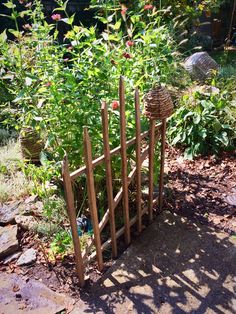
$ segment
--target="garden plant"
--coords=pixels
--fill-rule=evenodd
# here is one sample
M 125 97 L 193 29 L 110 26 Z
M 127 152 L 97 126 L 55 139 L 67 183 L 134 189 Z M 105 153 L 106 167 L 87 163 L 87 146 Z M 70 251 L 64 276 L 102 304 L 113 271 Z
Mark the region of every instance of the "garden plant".
M 54 239 L 51 246 L 58 254 L 70 248 L 70 232 L 63 227 L 66 217 L 60 181 L 61 162 L 65 153 L 68 154 L 71 171 L 84 165 L 83 152 L 83 126 L 88 126 L 91 138 L 94 158 L 103 154 L 101 119 L 100 115 L 101 101 L 105 100 L 109 107 L 109 133 L 111 149 L 119 145 L 119 115 L 118 82 L 121 74 L 125 77 L 126 95 L 127 139 L 135 135 L 135 121 L 133 96 L 135 87 L 139 87 L 141 98 L 153 87 L 159 84 L 165 85 L 176 97 L 176 110 L 169 122 L 168 139 L 172 145 L 180 144 L 185 150 L 185 156 L 190 159 L 202 153 L 219 152 L 222 148 L 231 149 L 235 142 L 235 94 L 233 86 L 234 76 L 218 74 L 207 84 L 214 87 L 216 91 L 204 92 L 189 92 L 189 87 L 193 84 L 181 64 L 184 57 L 195 49 L 190 46 L 186 52 L 187 37 L 191 32 L 191 25 L 195 25 L 203 11 L 208 14 L 219 7 L 223 1 L 201 1 L 193 6 L 186 5 L 186 1 L 176 1 L 176 5 L 172 7 L 172 1 L 100 1 L 91 1 L 91 9 L 95 13 L 96 23 L 88 27 L 75 23 L 75 15 L 69 16 L 67 12 L 68 1 L 56 0 L 57 7 L 49 18 L 45 16 L 43 6 L 40 0 L 30 1 L 24 0 L 18 1 L 11 0 L 2 2 L 8 11 L 4 17 L 10 19 L 12 26 L 0 34 L 0 109 L 1 127 L 8 135 L 19 131 L 25 127 L 31 127 L 39 133 L 44 143 L 40 166 L 17 161 L 17 169 L 23 173 L 30 183 L 31 193 L 37 194 L 44 204 L 43 227 L 36 231 Z M 78 215 L 83 214 L 87 204 L 86 197 L 85 178 L 82 177 L 75 187 L 79 190 Z M 104 169 L 100 166 L 95 173 L 95 177 L 97 190 L 104 185 Z M 102 188 L 98 195 L 99 210 L 102 217 L 106 193 Z M 113 175 L 116 180 L 120 173 L 120 158 L 113 160 Z M 148 120 L 142 115 L 142 130 L 148 130 Z M 8 176 L 4 164 L 0 164 L 1 176 Z M 128 154 L 131 160 L 134 156 L 134 150 L 129 150 Z M 60 30 L 62 23 L 66 30 L 63 34 Z M 189 27 L 187 36 L 185 31 Z

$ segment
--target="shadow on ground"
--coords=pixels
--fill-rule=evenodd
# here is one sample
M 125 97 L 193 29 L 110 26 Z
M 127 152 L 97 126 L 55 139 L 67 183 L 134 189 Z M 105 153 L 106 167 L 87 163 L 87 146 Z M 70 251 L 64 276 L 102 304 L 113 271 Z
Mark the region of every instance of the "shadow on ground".
M 236 174 L 235 153 L 225 154 L 224 158 L 216 159 L 214 156 L 202 157 L 192 161 L 184 160 L 182 156 L 176 151 L 168 151 L 168 159 L 166 172 L 168 172 L 166 188 L 166 208 L 180 215 L 203 222 L 207 222 L 216 227 L 229 233 L 236 233 L 236 206 L 227 200 L 232 199 L 232 195 L 236 195 Z
M 73 313 L 148 313 L 236 313 L 236 284 L 235 280 L 236 272 L 236 256 L 235 239 L 224 233 L 216 232 L 212 228 L 189 222 L 186 218 L 165 211 L 160 215 L 136 240 L 121 257 L 104 275 L 100 281 L 81 295 L 81 299 Z

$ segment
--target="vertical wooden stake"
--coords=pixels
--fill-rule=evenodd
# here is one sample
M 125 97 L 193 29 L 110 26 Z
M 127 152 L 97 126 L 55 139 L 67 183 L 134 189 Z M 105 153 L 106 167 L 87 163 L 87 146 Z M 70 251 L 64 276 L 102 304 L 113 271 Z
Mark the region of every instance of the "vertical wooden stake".
M 112 253 L 113 258 L 117 258 L 117 250 L 116 229 L 115 225 L 114 204 L 114 199 L 113 194 L 112 179 L 111 158 L 110 154 L 109 137 L 108 113 L 107 108 L 107 104 L 104 102 L 102 102 L 101 114 L 102 116 L 103 136 L 104 154 L 105 158 L 106 176 L 107 197 L 108 197 L 109 216 L 110 224 L 111 235 Z
M 159 184 L 159 208 L 161 211 L 163 204 L 163 196 L 164 178 L 164 169 L 165 151 L 165 145 L 166 127 L 166 119 L 164 119 L 162 120 L 161 133 L 161 158 L 160 167 Z
M 155 120 L 151 119 L 150 120 L 150 125 L 149 144 L 149 189 L 148 208 L 149 218 L 149 222 L 152 222 L 153 218 L 153 202 L 154 182 L 154 158 L 155 138 Z
M 101 240 L 99 226 L 98 215 L 96 201 L 96 196 L 94 184 L 94 179 L 92 161 L 92 153 L 91 144 L 87 128 L 85 126 L 84 128 L 84 147 L 85 161 L 86 167 L 87 181 L 88 197 L 89 205 L 91 216 L 93 226 L 94 238 L 97 255 L 98 267 L 100 271 L 103 269 L 103 260 L 101 246 Z
M 135 93 L 135 111 L 136 131 L 136 189 L 137 187 L 136 198 L 137 218 L 137 226 L 138 232 L 141 232 L 142 228 L 142 219 L 141 198 L 141 141 L 140 136 L 141 132 L 140 113 L 140 108 L 139 93 L 138 88 L 136 88 Z
M 122 174 L 121 172 L 122 177 L 123 199 L 124 222 L 125 226 L 125 239 L 126 245 L 129 245 L 130 241 L 130 233 L 129 212 L 128 187 L 127 162 L 127 155 L 126 148 L 127 150 L 126 141 L 126 128 L 125 107 L 125 99 L 124 80 L 122 76 L 120 77 L 119 90 L 120 112 L 120 138 L 121 148 L 122 170 Z
M 62 173 L 63 181 L 65 192 L 67 207 L 68 214 L 70 222 L 72 235 L 73 242 L 75 254 L 76 270 L 79 279 L 79 283 L 81 287 L 83 287 L 85 282 L 84 281 L 84 268 L 81 251 L 79 235 L 78 234 L 78 230 L 76 218 L 76 213 L 74 203 L 74 197 L 70 176 L 68 162 L 67 156 L 65 156 L 63 160 Z

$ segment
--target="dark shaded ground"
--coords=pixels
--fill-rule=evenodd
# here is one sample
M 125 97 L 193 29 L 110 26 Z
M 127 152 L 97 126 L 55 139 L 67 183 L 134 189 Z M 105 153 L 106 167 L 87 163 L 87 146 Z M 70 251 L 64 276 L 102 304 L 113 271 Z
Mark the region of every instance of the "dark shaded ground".
M 164 212 L 156 218 L 154 222 L 143 232 L 94 286 L 81 294 L 81 300 L 77 302 L 76 309 L 71 313 L 141 313 L 145 314 L 154 313 L 161 313 L 165 314 L 174 313 L 217 313 L 221 314 L 236 313 L 236 283 L 235 279 L 236 271 L 236 240 L 232 237 L 223 232 L 215 232 L 213 228 L 192 222 L 185 218 L 169 212 Z
M 217 158 L 213 156 L 209 156 L 204 158 L 199 158 L 193 161 L 183 160 L 180 152 L 169 148 L 167 152 L 166 167 L 166 179 L 167 183 L 166 191 L 167 197 L 165 205 L 166 208 L 190 219 L 194 219 L 203 223 L 207 223 L 229 233 L 236 233 L 236 206 L 233 206 L 226 202 L 228 196 L 236 195 L 236 153 L 225 153 L 221 156 Z

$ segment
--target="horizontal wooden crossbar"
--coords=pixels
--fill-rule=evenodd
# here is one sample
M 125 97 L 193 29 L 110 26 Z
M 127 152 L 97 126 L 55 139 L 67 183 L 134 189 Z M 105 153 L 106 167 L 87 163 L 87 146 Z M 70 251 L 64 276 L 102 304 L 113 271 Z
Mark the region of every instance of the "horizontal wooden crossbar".
M 108 208 L 99 224 L 99 229 L 101 233 L 109 220 L 109 208 Z M 92 237 L 88 243 L 85 249 L 82 253 L 83 260 L 85 261 L 89 258 L 88 257 L 87 255 L 91 248 L 94 244 L 94 238 Z M 123 188 L 122 190 L 122 186 L 119 191 L 114 198 L 114 209 L 116 209 L 117 205 L 118 205 L 122 198 Z M 132 182 L 135 176 L 136 172 L 136 167 L 134 167 L 128 176 L 128 186 Z M 148 145 L 142 153 L 141 158 L 141 164 L 143 163 L 147 156 L 149 151 L 149 147 Z M 117 237 L 121 236 L 124 232 L 124 227 L 122 227 L 119 231 L 115 232 Z M 111 239 L 108 239 L 103 245 L 102 243 L 102 251 L 105 244 L 105 248 L 106 247 L 105 243 L 111 243 Z M 130 222 L 131 223 L 132 223 L 131 227 L 137 220 L 137 216 L 135 216 L 136 221 L 135 219 L 134 223 L 132 218 Z M 155 139 L 155 141 L 160 137 L 160 133 L 158 133 Z M 146 210 L 142 212 L 142 215 L 147 212 L 147 208 Z M 152 205 L 156 204 L 156 200 L 154 200 Z M 96 252 L 94 252 L 91 256 L 95 253 L 94 257 L 96 256 Z
M 96 258 L 96 251 L 94 251 L 90 256 L 83 254 L 83 259 L 84 265 L 86 265 Z M 110 237 L 107 241 L 102 244 L 101 248 L 102 252 L 109 248 L 111 244 L 111 239 Z M 116 239 L 117 239 L 124 234 L 125 230 L 125 229 L 124 225 L 123 227 L 119 229 L 116 233 Z M 137 221 L 138 218 L 136 214 L 130 221 L 130 227 L 134 225 Z M 148 207 L 146 207 L 146 208 L 142 210 L 142 216 L 147 213 L 148 213 Z M 90 250 L 93 244 L 93 242 L 91 239 L 90 246 L 86 251 L 87 254 L 89 250 Z M 154 199 L 153 201 L 153 205 L 154 207 L 157 203 L 157 199 Z
M 70 175 L 71 180 L 75 180 L 77 178 L 81 175 L 85 173 L 86 173 L 86 166 L 84 166 L 72 172 Z M 104 154 L 99 157 L 93 160 L 92 162 L 93 168 L 98 165 L 104 162 L 105 158 Z M 119 146 L 110 151 L 111 156 L 113 156 L 119 154 L 121 150 L 121 146 Z M 127 147 L 129 147 L 135 144 L 136 142 L 136 137 L 134 137 L 126 142 Z M 141 133 L 141 140 L 149 136 L 149 131 L 144 131 L 146 132 Z M 160 125 L 156 125 L 155 127 L 156 129 L 160 129 Z

